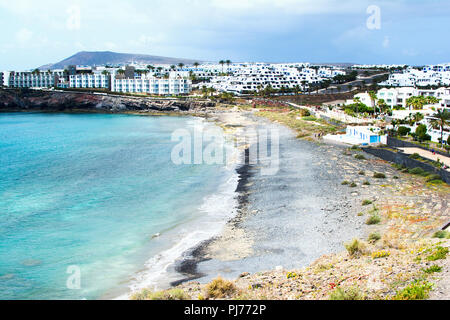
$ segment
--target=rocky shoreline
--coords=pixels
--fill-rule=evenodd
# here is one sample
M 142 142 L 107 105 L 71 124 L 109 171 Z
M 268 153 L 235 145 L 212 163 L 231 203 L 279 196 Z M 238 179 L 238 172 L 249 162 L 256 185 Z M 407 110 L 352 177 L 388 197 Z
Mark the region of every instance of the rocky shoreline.
M 28 111 L 51 112 L 87 112 L 110 113 L 143 112 L 204 112 L 214 108 L 216 103 L 201 100 L 159 99 L 144 97 L 139 97 L 112 95 L 107 95 L 79 92 L 69 92 L 30 90 L 26 90 L 0 89 L 0 112 L 19 112 Z

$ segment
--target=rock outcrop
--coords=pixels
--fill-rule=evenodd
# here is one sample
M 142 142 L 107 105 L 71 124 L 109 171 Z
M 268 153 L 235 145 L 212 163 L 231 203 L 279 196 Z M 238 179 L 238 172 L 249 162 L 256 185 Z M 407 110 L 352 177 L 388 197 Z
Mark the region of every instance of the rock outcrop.
M 0 89 L 0 111 L 70 111 L 75 110 L 95 112 L 105 112 L 150 111 L 174 112 L 183 111 L 205 111 L 216 106 L 213 102 L 185 99 L 187 100 L 171 99 L 159 99 L 144 97 L 138 97 L 111 95 L 103 95 L 90 93 L 76 92 L 43 91 L 35 90 L 13 90 L 9 89 L 3 90 Z

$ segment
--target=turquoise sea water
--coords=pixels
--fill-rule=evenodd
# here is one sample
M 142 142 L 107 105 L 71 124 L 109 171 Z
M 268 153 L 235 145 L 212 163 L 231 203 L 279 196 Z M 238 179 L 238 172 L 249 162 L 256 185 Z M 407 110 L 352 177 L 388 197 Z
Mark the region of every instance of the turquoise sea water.
M 213 202 L 232 203 L 217 196 L 222 192 L 224 197 L 232 197 L 234 171 L 219 165 L 176 165 L 171 162 L 170 154 L 176 142 L 171 141 L 171 132 L 182 127 L 191 130 L 196 126 L 213 126 L 199 119 L 186 117 L 146 117 L 123 115 L 24 114 L 23 113 L 0 114 L 0 299 L 86 299 L 113 298 L 124 293 L 132 281 L 153 284 L 153 280 L 164 281 L 166 266 L 187 248 L 208 237 L 217 229 L 205 227 L 219 221 L 225 221 L 230 212 L 228 207 L 216 214 L 208 210 Z M 67 288 L 69 265 L 80 269 L 80 290 Z M 157 238 L 151 238 L 156 233 L 162 234 Z

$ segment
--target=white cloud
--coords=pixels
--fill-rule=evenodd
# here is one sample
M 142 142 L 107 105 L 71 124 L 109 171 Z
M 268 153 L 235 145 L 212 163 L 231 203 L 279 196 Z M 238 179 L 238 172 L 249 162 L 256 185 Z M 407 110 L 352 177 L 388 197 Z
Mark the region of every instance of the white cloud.
M 16 41 L 21 45 L 25 45 L 31 40 L 33 36 L 33 32 L 29 30 L 26 28 L 21 28 L 15 35 Z

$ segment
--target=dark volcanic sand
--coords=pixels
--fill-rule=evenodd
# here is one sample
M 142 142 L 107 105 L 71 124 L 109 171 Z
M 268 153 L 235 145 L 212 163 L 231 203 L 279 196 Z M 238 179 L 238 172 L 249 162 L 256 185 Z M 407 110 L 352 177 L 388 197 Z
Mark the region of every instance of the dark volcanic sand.
M 290 269 L 307 266 L 322 255 L 344 250 L 343 242 L 365 235 L 365 218 L 356 216 L 361 209 L 361 182 L 356 189 L 341 185 L 342 181 L 351 179 L 355 176 L 347 177 L 348 172 L 358 172 L 365 164 L 343 154 L 345 147 L 330 145 L 323 145 L 296 139 L 295 134 L 288 128 L 262 120 L 257 120 L 260 126 L 280 130 L 280 162 L 279 171 L 274 175 L 262 175 L 259 165 L 248 165 L 240 168 L 241 180 L 238 189 L 240 208 L 238 216 L 229 223 L 234 227 L 242 229 L 253 237 L 253 253 L 241 259 L 216 259 L 209 246 L 214 242 L 220 246 L 220 238 L 209 240 L 185 255 L 185 259 L 175 266 L 175 270 L 185 275 L 185 279 L 172 284 L 178 284 L 184 281 L 196 279 L 201 282 L 206 282 L 220 275 L 226 278 L 234 279 L 244 272 L 254 273 L 273 269 L 278 266 Z

